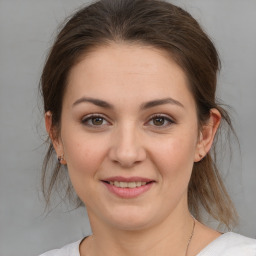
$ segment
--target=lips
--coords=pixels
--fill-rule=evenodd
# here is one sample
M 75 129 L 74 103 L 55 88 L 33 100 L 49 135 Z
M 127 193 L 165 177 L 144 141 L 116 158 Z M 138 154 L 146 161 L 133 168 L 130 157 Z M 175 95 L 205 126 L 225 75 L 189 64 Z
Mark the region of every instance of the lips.
M 139 187 L 143 186 L 147 184 L 146 182 L 136 181 L 138 182 L 128 182 L 110 181 L 109 184 L 112 185 L 117 186 L 115 187 L 126 188 L 132 188 Z
M 147 178 L 139 177 L 129 177 L 129 178 L 117 176 L 116 177 L 112 177 L 102 180 L 102 181 L 109 191 L 120 197 L 125 198 L 132 198 L 137 197 L 150 189 L 155 181 Z
M 121 182 L 144 182 L 148 183 L 149 182 L 154 181 L 154 180 L 142 177 L 135 176 L 133 177 L 127 177 L 117 176 L 113 176 L 115 177 L 110 177 L 103 180 L 104 181 L 109 182 L 113 181 L 112 182 L 116 181 Z

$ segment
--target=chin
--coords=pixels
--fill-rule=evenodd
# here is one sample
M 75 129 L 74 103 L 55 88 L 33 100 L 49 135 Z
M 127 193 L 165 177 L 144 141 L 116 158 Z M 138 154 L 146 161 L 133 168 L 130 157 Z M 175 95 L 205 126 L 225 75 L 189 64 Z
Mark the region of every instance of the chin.
M 113 223 L 112 224 L 116 229 L 126 231 L 137 231 L 144 230 L 150 227 L 153 224 L 149 221 L 143 220 L 135 220 L 130 218 L 130 219 L 125 220 L 123 219 L 119 221 L 116 221 Z
M 125 207 L 125 209 L 117 211 L 111 214 L 111 217 L 110 224 L 116 228 L 120 230 L 132 231 L 141 230 L 148 228 L 156 222 L 157 222 L 156 217 L 158 215 L 157 213 L 143 210 L 136 207 Z

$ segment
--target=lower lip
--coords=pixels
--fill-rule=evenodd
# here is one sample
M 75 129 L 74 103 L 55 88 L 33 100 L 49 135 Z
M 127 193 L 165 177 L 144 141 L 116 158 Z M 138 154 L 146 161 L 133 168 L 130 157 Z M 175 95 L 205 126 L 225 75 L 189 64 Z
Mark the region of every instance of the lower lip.
M 145 185 L 139 187 L 131 188 L 123 188 L 117 187 L 108 183 L 104 182 L 103 182 L 106 187 L 107 187 L 109 191 L 122 198 L 134 198 L 139 196 L 149 190 L 152 186 L 154 182 L 151 182 Z

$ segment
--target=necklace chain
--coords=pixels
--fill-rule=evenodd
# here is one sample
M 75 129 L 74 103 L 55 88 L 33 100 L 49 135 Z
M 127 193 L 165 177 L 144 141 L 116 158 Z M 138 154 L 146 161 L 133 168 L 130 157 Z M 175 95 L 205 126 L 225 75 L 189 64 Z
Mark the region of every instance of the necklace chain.
M 194 234 L 195 226 L 196 222 L 194 217 L 191 215 L 193 219 L 193 226 L 191 234 L 187 244 L 185 256 L 187 256 L 188 250 L 192 239 Z
M 188 250 L 192 239 L 194 234 L 195 226 L 195 222 L 196 224 L 195 218 L 191 215 L 193 219 L 193 226 L 191 234 L 187 244 L 185 256 L 187 256 Z

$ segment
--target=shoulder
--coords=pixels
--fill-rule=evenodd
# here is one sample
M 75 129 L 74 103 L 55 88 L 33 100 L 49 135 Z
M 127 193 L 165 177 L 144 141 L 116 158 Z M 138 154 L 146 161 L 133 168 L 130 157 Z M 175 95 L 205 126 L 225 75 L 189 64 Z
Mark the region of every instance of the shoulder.
M 198 254 L 197 256 L 213 256 L 217 255 L 228 256 L 256 256 L 256 240 L 251 238 L 246 237 L 232 232 L 229 232 L 222 235 L 215 240 L 211 243 Z
M 73 243 L 69 244 L 68 244 L 63 247 L 59 249 L 52 250 L 44 253 L 38 256 L 80 256 L 79 250 L 79 246 L 82 240 L 80 240 Z

